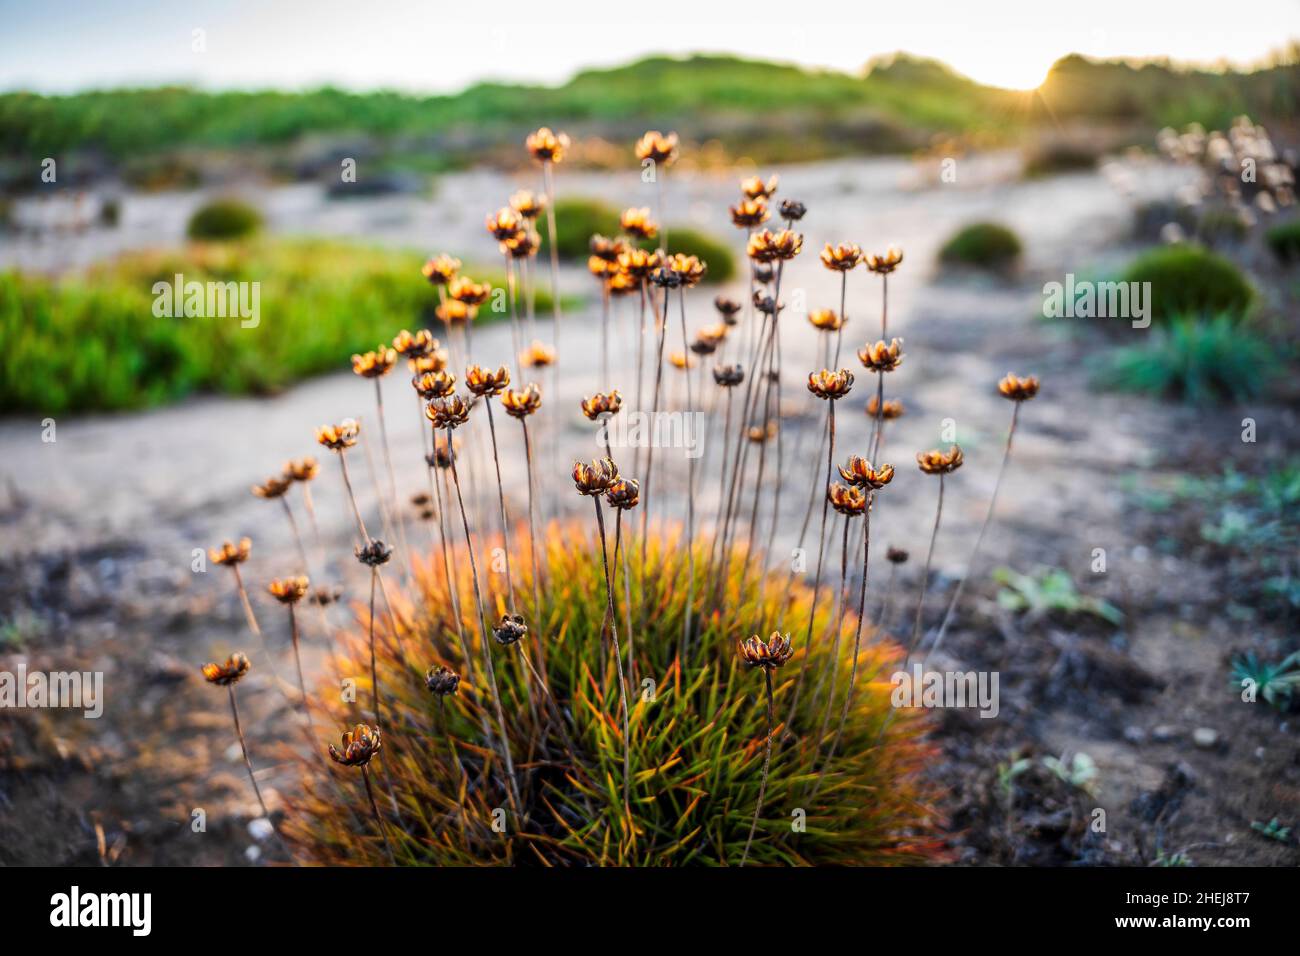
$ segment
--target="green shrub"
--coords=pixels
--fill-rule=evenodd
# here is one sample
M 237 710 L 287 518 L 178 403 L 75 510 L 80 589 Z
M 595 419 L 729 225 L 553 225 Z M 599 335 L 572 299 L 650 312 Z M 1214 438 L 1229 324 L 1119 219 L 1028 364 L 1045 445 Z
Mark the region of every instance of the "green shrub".
M 200 207 L 190 218 L 187 229 L 188 236 L 193 239 L 208 240 L 226 240 L 244 238 L 250 236 L 259 230 L 262 224 L 262 217 L 257 209 L 237 199 L 223 198 L 211 201 Z
M 526 598 L 528 633 L 518 645 L 502 646 L 465 620 L 462 645 L 444 574 L 420 575 L 421 590 L 404 595 L 413 613 L 394 641 L 383 617 L 374 644 L 383 715 L 382 770 L 371 767 L 380 815 L 400 865 L 714 866 L 739 864 L 755 814 L 764 760 L 764 675 L 739 664 L 740 622 L 762 620 L 759 631 L 799 631 L 812 606 L 811 588 L 781 572 L 742 581 L 745 556 L 736 548 L 724 577 L 730 599 L 724 616 L 708 598 L 709 541 L 695 541 L 697 633 L 688 655 L 679 654 L 686 604 L 687 549 L 678 536 L 651 532 L 644 583 L 633 562 L 638 598 L 652 611 L 631 610 L 633 633 L 627 633 L 624 591 L 615 585 L 620 650 L 637 662 L 629 693 L 630 828 L 624 808 L 624 750 L 619 687 L 612 642 L 602 635 L 606 596 L 595 518 L 552 526 L 548 533 L 539 607 L 534 608 L 527 535 L 516 535 L 515 581 Z M 831 745 L 849 683 L 855 619 L 848 614 L 837 660 L 830 639 L 819 639 L 772 674 L 777 730 L 762 812 L 748 857 L 749 865 L 903 865 L 936 860 L 934 791 L 922 774 L 929 752 L 922 737 L 929 722 L 918 709 L 892 707 L 889 677 L 902 661 L 898 646 L 864 633 L 855 694 L 838 748 Z M 319 687 L 320 751 L 299 753 L 295 808 L 284 818 L 287 837 L 314 863 L 381 866 L 388 858 L 358 770 L 322 765 L 323 747 L 358 720 L 371 721 L 370 647 L 364 625 L 345 636 L 340 667 L 366 681 L 355 703 L 342 702 L 333 675 Z M 460 692 L 439 700 L 424 687 L 425 672 L 440 664 L 461 675 Z M 462 610 L 475 607 L 466 551 L 458 544 L 450 562 Z M 520 806 L 514 810 L 499 756 L 503 737 L 515 758 Z M 484 653 L 490 654 L 504 714 L 503 731 L 488 691 Z M 824 666 L 836 677 L 819 702 L 810 689 Z M 814 634 L 834 629 L 830 602 L 820 603 Z M 797 807 L 806 810 L 809 826 L 797 833 L 789 822 Z M 639 539 L 627 541 L 629 520 L 622 522 L 628 556 L 640 553 Z M 802 667 L 809 667 L 797 707 L 793 693 Z M 498 581 L 484 602 L 505 602 Z M 833 719 L 824 730 L 827 697 L 833 697 Z M 492 827 L 503 807 L 505 829 Z
M 619 220 L 621 211 L 599 200 L 579 197 L 556 200 L 556 244 L 561 258 L 568 261 L 585 261 L 589 253 L 590 238 L 594 233 L 612 237 L 620 232 Z M 723 240 L 690 227 L 679 227 L 669 224 L 670 252 L 697 255 L 707 263 L 708 271 L 705 281 L 709 283 L 725 282 L 736 274 L 736 256 Z M 544 219 L 538 223 L 543 240 L 541 254 L 543 260 L 548 254 L 547 224 Z M 643 241 L 638 244 L 647 249 L 657 248 L 657 241 Z
M 1150 304 L 1152 318 L 1158 322 L 1181 314 L 1224 314 L 1237 317 L 1245 314 L 1254 297 L 1254 291 L 1242 273 L 1232 262 L 1199 246 L 1181 243 L 1149 250 L 1129 264 L 1122 277 L 1125 282 L 1150 283 Z
M 1205 210 L 1199 218 L 1196 228 L 1198 237 L 1208 245 L 1215 246 L 1227 243 L 1239 243 L 1247 237 L 1249 228 L 1241 213 L 1236 210 L 1225 207 L 1214 207 Z
M 1091 170 L 1095 168 L 1102 152 L 1096 145 L 1076 139 L 1051 139 L 1036 145 L 1025 153 L 1024 175 L 1031 178 L 1066 173 Z
M 199 390 L 239 393 L 274 390 L 310 375 L 347 367 L 350 354 L 389 339 L 401 328 L 428 327 L 443 336 L 443 327 L 433 314 L 438 298 L 421 274 L 420 255 L 329 241 L 255 240 L 247 243 L 195 244 L 178 251 L 133 254 L 80 275 L 57 280 L 8 272 L 0 275 L 0 410 L 66 411 L 123 409 L 165 403 Z M 153 283 L 171 283 L 178 272 L 188 281 L 259 282 L 261 322 L 256 328 L 241 328 L 239 318 L 155 318 Z M 502 270 L 485 274 L 467 266 L 466 273 L 499 288 L 504 282 Z M 541 315 L 551 307 L 545 287 L 537 291 Z M 485 305 L 477 322 L 499 318 Z
M 1300 219 L 1293 220 L 1276 225 L 1268 229 L 1265 237 L 1268 245 L 1277 259 L 1284 264 L 1290 264 L 1300 260 Z
M 981 222 L 964 227 L 945 243 L 940 252 L 940 261 L 947 263 L 994 271 L 1003 271 L 1011 267 L 1020 256 L 1022 249 L 1021 241 L 1013 231 L 1002 225 L 989 222 Z
M 1120 349 L 1111 357 L 1101 376 L 1103 384 L 1117 389 L 1178 398 L 1194 403 L 1202 403 L 1224 398 L 1241 401 L 1259 395 L 1277 370 L 1274 346 L 1268 341 L 1244 329 L 1230 315 L 1220 315 L 1209 320 L 1181 317 L 1151 331 L 1151 340 L 1148 344 Z

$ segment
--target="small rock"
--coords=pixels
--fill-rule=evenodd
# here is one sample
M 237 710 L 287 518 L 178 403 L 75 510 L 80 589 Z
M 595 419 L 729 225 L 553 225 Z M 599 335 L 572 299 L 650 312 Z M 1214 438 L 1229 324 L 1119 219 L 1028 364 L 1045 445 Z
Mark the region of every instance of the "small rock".
M 1169 725 L 1162 724 L 1155 727 L 1152 731 L 1152 739 L 1159 742 L 1166 742 L 1175 738 L 1178 734 L 1178 729 Z
M 1218 735 L 1216 731 L 1210 728 L 1200 727 L 1193 732 L 1193 741 L 1196 746 L 1204 749 L 1208 749 L 1214 747 L 1218 740 Z
M 1262 760 L 1265 758 L 1266 751 L 1264 747 L 1260 746 L 1261 747 L 1257 747 L 1254 753 L 1257 759 Z
M 1133 725 L 1129 725 L 1124 729 L 1123 734 L 1124 739 L 1128 742 L 1135 745 L 1139 745 L 1145 742 L 1146 738 L 1145 731 L 1140 727 Z
M 247 825 L 248 830 L 251 836 L 260 842 L 264 841 L 270 837 L 273 833 L 274 829 L 270 821 L 263 817 L 259 817 L 250 821 Z
M 250 845 L 245 849 L 244 854 L 246 858 L 249 862 L 256 862 L 261 857 L 261 848 L 255 845 Z

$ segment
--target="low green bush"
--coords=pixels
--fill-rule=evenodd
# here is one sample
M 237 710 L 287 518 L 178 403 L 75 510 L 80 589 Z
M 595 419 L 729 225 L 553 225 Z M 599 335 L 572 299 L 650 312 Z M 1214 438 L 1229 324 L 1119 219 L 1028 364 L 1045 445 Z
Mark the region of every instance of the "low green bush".
M 1255 296 L 1254 290 L 1240 269 L 1229 260 L 1196 245 L 1179 243 L 1150 250 L 1131 262 L 1120 279 L 1126 282 L 1150 283 L 1151 317 L 1156 321 L 1166 320 L 1178 315 L 1189 314 L 1202 315 L 1219 313 L 1239 318 L 1246 313 Z
M 1026 151 L 1023 172 L 1029 178 L 1091 170 L 1095 168 L 1101 156 L 1101 151 L 1095 144 L 1075 139 L 1052 139 L 1038 144 Z
M 57 279 L 0 271 L 0 336 L 6 347 L 0 354 L 0 412 L 31 410 L 45 412 L 124 409 L 160 404 L 203 389 L 234 394 L 273 391 L 309 375 L 347 367 L 350 354 L 390 339 L 399 329 L 427 327 L 445 338 L 444 327 L 434 314 L 438 296 L 421 274 L 421 255 L 323 240 L 256 240 L 246 243 L 194 244 L 182 250 L 134 254 L 79 275 Z M 187 282 L 259 282 L 259 321 L 256 327 L 243 328 L 239 317 L 160 317 L 155 314 L 155 283 L 172 284 L 177 273 Z M 503 271 L 482 272 L 467 266 L 466 273 L 497 288 L 504 284 Z M 539 313 L 545 316 L 551 306 L 545 287 L 538 290 Z M 500 318 L 486 304 L 479 314 L 478 322 Z
M 1194 403 L 1204 403 L 1220 399 L 1245 400 L 1261 394 L 1276 372 L 1277 362 L 1274 344 L 1243 328 L 1231 315 L 1220 315 L 1205 321 L 1184 315 L 1150 330 L 1150 343 L 1118 349 L 1108 360 L 1101 373 L 1101 383 L 1116 389 L 1182 399 Z
M 941 262 L 993 271 L 1006 271 L 1016 262 L 1022 251 L 1022 245 L 1018 237 L 1011 229 L 997 223 L 981 222 L 965 226 L 947 241 L 941 249 L 939 257 Z
M 262 216 L 256 208 L 237 199 L 221 198 L 205 203 L 190 218 L 187 229 L 188 236 L 193 239 L 204 240 L 225 240 L 245 238 L 257 232 L 262 226 Z
M 1287 222 L 1281 223 L 1268 229 L 1265 235 L 1266 242 L 1277 259 L 1284 264 L 1289 264 L 1300 261 L 1300 219 L 1294 219 Z

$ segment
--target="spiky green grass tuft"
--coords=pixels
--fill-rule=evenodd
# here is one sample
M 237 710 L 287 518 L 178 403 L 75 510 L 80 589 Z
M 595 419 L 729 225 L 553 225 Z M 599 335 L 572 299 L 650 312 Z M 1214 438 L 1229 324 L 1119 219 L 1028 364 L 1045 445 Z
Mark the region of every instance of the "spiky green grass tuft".
M 521 793 L 522 814 L 515 813 L 503 782 L 499 746 L 482 735 L 494 712 L 486 693 L 465 554 L 454 555 L 471 663 L 460 654 L 439 554 L 418 595 L 398 600 L 406 667 L 389 632 L 379 642 L 379 678 L 384 698 L 384 763 L 371 773 L 400 864 L 691 865 L 737 864 L 741 858 L 759 790 L 765 728 L 762 672 L 744 670 L 735 654 L 738 639 L 778 627 L 801 636 L 812 592 L 781 572 L 757 586 L 752 574 L 742 601 L 740 554 L 730 567 L 726 616 L 697 599 L 700 628 L 689 663 L 678 658 L 686 589 L 686 550 L 678 535 L 651 537 L 645 587 L 638 573 L 639 542 L 627 541 L 634 594 L 648 594 L 648 606 L 631 608 L 636 665 L 631 682 L 631 821 L 624 815 L 622 795 L 624 741 L 612 645 L 602 646 L 599 633 L 606 598 L 597 540 L 586 524 L 550 528 L 540 614 L 532 606 L 525 535 L 517 535 L 516 579 L 531 632 L 519 646 L 491 648 Z M 776 740 L 762 816 L 748 860 L 750 864 L 915 864 L 937 857 L 936 819 L 919 772 L 928 754 L 922 717 L 903 710 L 890 721 L 890 676 L 900 659 L 897 647 L 864 637 L 857 696 L 837 753 L 827 759 L 834 720 L 819 754 L 815 739 L 825 707 L 806 687 L 790 727 L 783 726 L 800 666 L 821 667 L 829 653 L 830 602 L 822 599 L 818 616 L 819 641 L 811 656 L 803 646 L 776 675 Z M 302 794 L 289 814 L 289 834 L 312 859 L 331 864 L 382 864 L 386 856 L 356 774 L 323 766 L 318 753 L 301 761 Z M 333 727 L 369 718 L 369 654 L 363 628 L 346 642 L 338 675 L 357 681 L 356 703 L 327 704 Z M 461 690 L 442 704 L 423 687 L 424 670 L 441 662 L 462 674 Z M 708 543 L 696 542 L 697 595 L 708 594 Z M 553 694 L 554 708 L 520 661 L 520 649 L 528 653 Z M 622 574 L 616 582 L 620 640 L 628 650 Z M 834 716 L 838 718 L 850 662 L 847 651 L 841 658 Z M 319 699 L 339 701 L 338 687 L 331 682 Z M 844 645 L 851 648 L 853 620 L 848 615 Z M 494 594 L 494 618 L 503 599 Z

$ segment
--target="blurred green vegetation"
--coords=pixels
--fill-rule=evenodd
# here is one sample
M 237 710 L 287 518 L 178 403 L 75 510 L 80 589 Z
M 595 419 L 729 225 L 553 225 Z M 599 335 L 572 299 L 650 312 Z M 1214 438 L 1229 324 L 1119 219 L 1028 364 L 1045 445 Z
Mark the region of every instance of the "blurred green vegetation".
M 1199 123 L 1218 129 L 1242 112 L 1266 122 L 1300 112 L 1300 57 L 1293 48 L 1272 67 L 1251 73 L 1183 70 L 1151 62 L 1137 67 L 1070 56 L 1058 62 L 1037 92 L 1017 92 L 982 86 L 933 61 L 901 55 L 879 61 L 863 76 L 720 56 L 652 57 L 616 68 L 585 70 L 558 87 L 480 83 L 453 95 L 422 96 L 389 91 L 355 93 L 327 87 L 308 92 L 248 91 L 207 92 L 181 87 L 107 90 L 52 97 L 23 91 L 0 95 L 0 155 L 21 161 L 86 148 L 132 164 L 141 178 L 161 175 L 147 155 L 190 147 L 210 149 L 285 144 L 316 134 L 352 135 L 378 141 L 434 137 L 455 131 L 466 134 L 441 146 L 473 155 L 490 141 L 522 144 L 523 133 L 540 122 L 573 124 L 630 142 L 629 117 L 643 125 L 673 127 L 695 141 L 724 137 L 763 162 L 925 146 L 933 133 L 967 133 L 1003 138 L 1023 129 L 1080 120 L 1151 126 Z
M 947 263 L 995 271 L 1003 271 L 1012 266 L 1021 255 L 1022 245 L 1017 235 L 1011 229 L 998 223 L 980 222 L 965 226 L 950 238 L 941 249 L 939 255 L 940 260 Z
M 1150 306 L 1152 319 L 1157 322 L 1166 321 L 1177 315 L 1217 313 L 1238 317 L 1244 316 L 1255 297 L 1255 292 L 1240 269 L 1231 261 L 1198 245 L 1179 243 L 1153 249 L 1142 254 L 1127 267 L 1120 279 L 1125 282 L 1150 283 Z
M 620 210 L 597 199 L 581 197 L 559 198 L 556 203 L 556 245 L 562 259 L 584 262 L 589 253 L 589 240 L 594 233 L 612 237 L 620 233 Z M 670 252 L 697 256 L 708 264 L 705 283 L 725 282 L 736 274 L 736 254 L 723 240 L 690 227 L 670 225 L 668 229 Z M 546 258 L 549 240 L 543 223 L 541 257 Z M 645 249 L 658 247 L 658 240 L 645 240 L 636 243 Z
M 426 327 L 445 338 L 445 329 L 433 314 L 438 296 L 422 276 L 419 254 L 320 240 L 252 240 L 232 243 L 196 243 L 179 250 L 133 254 L 80 275 L 56 280 L 10 272 L 0 273 L 0 337 L 6 345 L 0 360 L 0 411 L 33 410 L 47 412 L 126 409 L 165 403 L 200 390 L 236 394 L 277 390 L 305 376 L 348 367 L 350 354 L 389 340 L 401 329 Z M 172 284 L 177 273 L 187 282 L 259 282 L 259 324 L 244 329 L 237 315 L 227 318 L 154 316 L 154 283 Z M 500 288 L 504 275 L 467 269 L 467 274 Z M 538 290 L 539 308 L 543 315 L 551 305 L 544 290 Z M 487 303 L 480 311 L 479 322 L 497 318 Z
M 1195 404 L 1206 404 L 1223 399 L 1241 401 L 1261 395 L 1278 372 L 1279 360 L 1276 344 L 1243 326 L 1231 315 L 1223 314 L 1207 319 L 1190 316 L 1173 317 L 1150 331 L 1149 342 L 1119 349 L 1109 356 L 1100 376 L 1103 385 L 1120 390 L 1182 399 Z
M 1268 229 L 1265 235 L 1266 242 L 1278 260 L 1284 264 L 1289 264 L 1300 260 L 1300 219 L 1294 219 L 1287 222 L 1281 223 Z
M 248 237 L 259 230 L 263 222 L 261 214 L 255 207 L 234 198 L 219 198 L 206 203 L 194 212 L 187 225 L 187 235 L 192 239 L 205 240 L 228 240 Z

